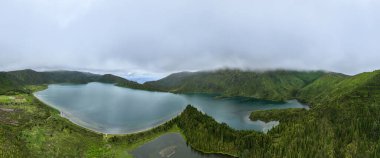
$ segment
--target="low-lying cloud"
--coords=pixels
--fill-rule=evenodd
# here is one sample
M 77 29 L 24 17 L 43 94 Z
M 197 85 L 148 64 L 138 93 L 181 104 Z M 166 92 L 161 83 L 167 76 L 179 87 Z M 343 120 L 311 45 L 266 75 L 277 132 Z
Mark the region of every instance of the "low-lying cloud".
M 312 70 L 319 69 L 354 74 L 359 72 L 380 69 L 380 12 L 380 1 L 372 0 L 220 0 L 137 0 L 14 0 L 10 1 L 0 1 L 0 71 L 29 68 L 45 70 L 54 69 L 67 69 L 122 74 L 126 77 L 130 74 L 150 74 L 155 76 L 183 70 L 207 70 L 228 67 L 250 69 L 272 69 L 279 68 Z

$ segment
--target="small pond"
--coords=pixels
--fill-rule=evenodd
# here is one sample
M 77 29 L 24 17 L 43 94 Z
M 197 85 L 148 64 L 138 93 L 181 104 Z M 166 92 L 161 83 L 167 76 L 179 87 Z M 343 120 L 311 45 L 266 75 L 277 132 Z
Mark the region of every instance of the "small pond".
M 216 154 L 204 154 L 195 150 L 194 150 L 189 146 L 186 143 L 182 136 L 178 133 L 167 133 L 154 140 L 143 145 L 132 151 L 131 154 L 136 158 L 232 158 L 229 156 L 222 155 Z

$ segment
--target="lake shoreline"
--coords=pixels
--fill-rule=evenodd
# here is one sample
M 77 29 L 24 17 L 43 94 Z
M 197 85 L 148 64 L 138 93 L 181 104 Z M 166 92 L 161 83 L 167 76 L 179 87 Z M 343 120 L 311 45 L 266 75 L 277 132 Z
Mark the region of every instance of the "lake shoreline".
M 283 103 L 277 102 L 260 100 L 243 97 L 219 98 L 215 98 L 215 95 L 199 94 L 174 94 L 167 92 L 153 92 L 120 87 L 113 84 L 94 83 L 78 85 L 66 84 L 51 84 L 43 91 L 34 92 L 33 96 L 45 104 L 59 111 L 61 116 L 82 127 L 95 132 L 107 135 L 125 135 L 143 132 L 159 126 L 181 115 L 186 105 L 192 104 L 199 110 L 206 114 L 212 116 L 218 123 L 226 123 L 231 127 L 237 130 L 253 130 L 263 132 L 268 131 L 268 124 L 247 119 L 252 111 L 273 109 L 292 108 L 304 108 L 304 106 L 295 100 L 290 100 Z M 117 104 L 108 104 L 104 107 L 107 95 L 111 95 L 109 100 Z M 141 117 L 143 122 L 130 122 L 134 119 L 140 120 Z M 106 120 L 111 117 L 120 119 Z M 55 103 L 54 100 L 59 99 L 60 103 Z M 131 112 L 136 110 L 137 107 L 139 113 Z M 117 121 L 110 124 L 106 123 L 110 121 Z M 156 111 L 160 111 L 159 115 L 155 115 Z M 170 107 L 170 112 L 164 109 Z M 81 108 L 81 111 L 77 111 L 76 108 Z M 107 91 L 105 97 L 103 91 Z M 155 105 L 157 101 L 160 105 Z M 142 109 L 140 105 L 145 105 Z M 153 110 L 149 108 L 153 106 Z M 151 116 L 146 111 L 151 113 Z M 269 125 L 273 128 L 275 126 Z M 150 98 L 149 100 L 144 98 Z M 93 119 L 92 117 L 98 117 Z
M 80 119 L 75 117 L 68 113 L 61 110 L 54 106 L 54 104 L 49 103 L 40 99 L 33 93 L 33 97 L 44 104 L 45 105 L 54 109 L 58 111 L 60 116 L 61 117 L 68 120 L 74 124 L 80 127 L 95 133 L 104 135 L 109 136 L 124 136 L 128 135 L 141 133 L 146 132 L 153 129 L 163 125 L 181 115 L 183 111 L 183 110 L 174 117 L 173 118 L 158 125 L 145 129 L 132 132 L 128 133 L 122 133 L 118 134 L 112 133 L 107 133 L 95 130 L 95 129 L 84 126 L 77 122 L 81 122 L 85 124 L 90 124 L 85 122 L 80 120 Z

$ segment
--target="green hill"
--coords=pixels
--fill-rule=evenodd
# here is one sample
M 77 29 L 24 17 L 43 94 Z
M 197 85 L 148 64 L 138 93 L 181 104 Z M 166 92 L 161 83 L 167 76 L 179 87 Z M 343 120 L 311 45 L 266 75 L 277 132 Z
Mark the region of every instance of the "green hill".
M 183 72 L 170 75 L 158 81 L 148 82 L 145 85 L 164 91 L 168 91 L 176 93 L 215 93 L 224 96 L 240 96 L 271 100 L 283 100 L 295 98 L 299 90 L 320 77 L 328 73 L 321 71 L 292 71 L 280 70 L 259 72 L 224 69 L 226 70 L 194 72 Z
M 22 82 L 20 81 L 16 78 L 15 78 L 4 72 L 0 72 L 0 93 L 8 91 L 12 89 L 17 89 L 22 87 L 18 84 L 18 83 Z
M 370 99 L 376 99 L 380 92 L 380 71 L 378 71 L 362 73 L 354 76 L 346 76 L 338 74 L 327 74 L 321 77 L 312 83 L 308 85 L 299 91 L 297 98 L 312 103 L 322 103 L 329 104 L 332 102 L 343 102 L 348 100 L 357 99 L 364 101 Z
M 331 73 L 325 74 L 300 90 L 297 96 L 312 105 L 311 110 L 295 109 L 284 109 L 257 111 L 253 112 L 249 117 L 253 120 L 262 120 L 266 121 L 277 120 L 281 123 L 266 134 L 258 134 L 255 132 L 247 132 L 247 136 L 243 131 L 235 131 L 225 127 L 223 124 L 217 124 L 210 120 L 208 116 L 204 116 L 200 113 L 189 109 L 180 116 L 181 120 L 178 124 L 183 131 L 190 145 L 198 150 L 216 153 L 226 153 L 243 157 L 379 157 L 380 149 L 380 71 L 362 73 L 354 76 L 348 76 Z
M 313 82 L 307 85 L 298 91 L 297 95 L 297 99 L 302 101 L 311 103 L 322 99 L 328 97 L 330 93 L 338 83 L 350 77 L 342 74 L 332 73 L 328 73 L 323 75 L 317 79 Z
M 113 83 L 117 85 L 117 86 L 130 88 L 135 89 L 153 90 L 152 88 L 145 85 L 140 84 L 136 82 L 125 79 L 121 77 L 110 74 L 106 74 L 104 75 L 103 75 L 95 81 L 98 81 L 96 82 L 109 83 Z
M 136 82 L 130 81 L 126 79 L 116 76 L 108 74 L 104 75 L 101 75 L 84 72 L 72 71 L 53 71 L 39 72 L 32 70 L 28 69 L 24 70 L 5 72 L 0 72 L 0 93 L 2 93 L 13 90 L 14 91 L 18 91 L 23 90 L 23 87 L 27 85 L 51 84 L 56 83 L 72 83 L 79 84 L 93 82 L 113 83 L 119 86 L 139 89 L 143 89 L 145 87 Z

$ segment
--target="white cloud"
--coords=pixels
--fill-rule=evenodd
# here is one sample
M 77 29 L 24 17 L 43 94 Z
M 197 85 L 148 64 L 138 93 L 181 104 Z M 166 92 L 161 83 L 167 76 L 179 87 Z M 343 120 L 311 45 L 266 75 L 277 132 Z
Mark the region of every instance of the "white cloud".
M 24 68 L 43 68 L 80 69 L 104 72 L 116 72 L 124 74 L 128 72 L 136 72 L 140 74 L 153 73 L 166 73 L 185 70 L 196 70 L 211 69 L 223 67 L 234 67 L 256 69 L 287 68 L 296 69 L 322 69 L 353 74 L 380 68 L 380 63 L 375 60 L 380 58 L 380 46 L 378 42 L 380 38 L 380 1 L 370 0 L 322 0 L 318 1 L 306 0 L 239 0 L 235 1 L 229 0 L 164 0 L 158 1 L 146 0 L 15 0 L 13 1 L 0 1 L 0 69 L 4 70 Z
M 21 2 L 27 3 L 28 8 L 39 15 L 56 23 L 59 27 L 63 29 L 67 27 L 73 22 L 76 20 L 78 20 L 89 12 L 94 3 L 98 3 L 101 1 L 97 0 L 27 0 Z

